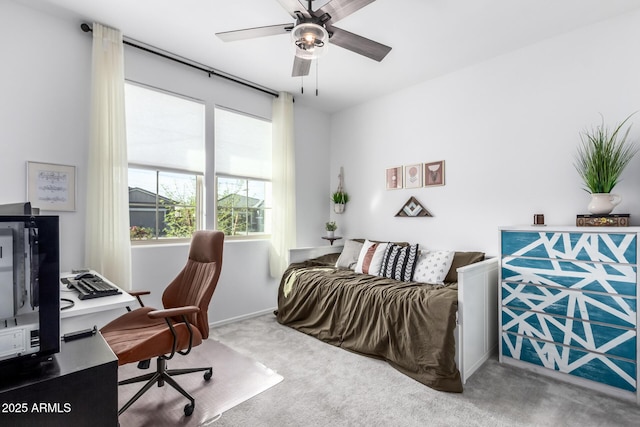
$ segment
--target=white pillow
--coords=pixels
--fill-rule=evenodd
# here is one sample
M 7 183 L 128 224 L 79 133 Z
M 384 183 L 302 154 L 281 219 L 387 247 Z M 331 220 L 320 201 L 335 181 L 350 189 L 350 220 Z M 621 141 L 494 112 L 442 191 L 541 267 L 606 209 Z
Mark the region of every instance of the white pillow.
M 388 243 L 378 243 L 365 240 L 365 241 L 359 255 L 357 263 L 354 272 L 373 275 L 379 275 L 380 270 L 386 248 L 387 248 Z
M 346 240 L 342 251 L 336 263 L 335 267 L 344 267 L 348 268 L 352 270 L 355 268 L 361 250 L 363 246 L 363 243 L 352 240 Z
M 422 251 L 418 258 L 417 263 L 413 277 L 413 280 L 419 282 L 437 284 L 443 284 L 445 278 L 451 267 L 455 253 L 455 251 Z

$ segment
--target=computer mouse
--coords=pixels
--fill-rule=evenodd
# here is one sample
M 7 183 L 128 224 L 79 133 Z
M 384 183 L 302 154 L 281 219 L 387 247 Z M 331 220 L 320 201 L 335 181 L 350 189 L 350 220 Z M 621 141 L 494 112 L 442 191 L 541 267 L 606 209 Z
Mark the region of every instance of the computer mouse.
M 86 272 L 78 274 L 74 278 L 74 280 L 79 280 L 85 278 L 93 278 L 95 277 L 93 274 Z

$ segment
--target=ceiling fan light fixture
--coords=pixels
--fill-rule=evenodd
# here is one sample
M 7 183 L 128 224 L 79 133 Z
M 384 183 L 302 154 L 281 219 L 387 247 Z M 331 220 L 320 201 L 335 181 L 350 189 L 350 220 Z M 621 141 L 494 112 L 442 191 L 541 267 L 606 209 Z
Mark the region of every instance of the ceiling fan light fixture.
M 291 32 L 291 36 L 295 50 L 296 56 L 306 59 L 314 59 L 319 57 L 325 53 L 327 49 L 329 36 L 327 30 L 320 25 L 312 23 L 301 23 L 293 28 Z

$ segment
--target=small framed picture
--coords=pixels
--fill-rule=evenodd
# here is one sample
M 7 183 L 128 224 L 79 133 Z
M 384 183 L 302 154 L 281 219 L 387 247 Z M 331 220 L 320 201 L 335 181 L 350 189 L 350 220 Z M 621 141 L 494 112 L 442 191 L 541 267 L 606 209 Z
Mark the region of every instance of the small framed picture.
M 421 164 L 410 165 L 404 166 L 404 188 L 417 188 L 422 187 L 422 169 L 423 169 Z
M 424 187 L 435 186 L 440 186 L 445 185 L 445 160 L 440 161 L 432 162 L 424 164 Z
M 41 163 L 28 161 L 27 164 L 27 199 L 32 206 L 42 210 L 57 211 L 75 211 L 76 186 L 75 175 L 75 166 Z
M 395 189 L 399 189 L 403 188 L 403 166 L 398 166 L 400 167 L 395 167 L 386 169 L 386 190 Z

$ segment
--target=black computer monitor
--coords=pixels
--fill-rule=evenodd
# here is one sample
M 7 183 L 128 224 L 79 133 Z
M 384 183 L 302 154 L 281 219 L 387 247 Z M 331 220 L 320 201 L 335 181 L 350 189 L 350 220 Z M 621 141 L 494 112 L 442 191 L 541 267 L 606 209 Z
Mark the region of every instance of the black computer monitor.
M 59 274 L 59 220 L 56 216 L 8 215 L 0 215 L 0 368 L 12 364 L 38 362 L 60 351 L 60 297 Z

